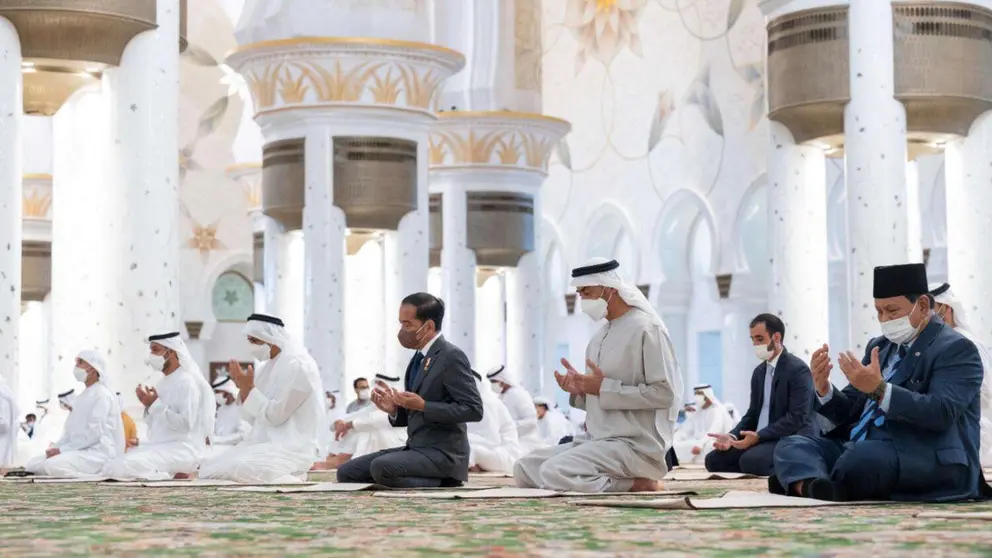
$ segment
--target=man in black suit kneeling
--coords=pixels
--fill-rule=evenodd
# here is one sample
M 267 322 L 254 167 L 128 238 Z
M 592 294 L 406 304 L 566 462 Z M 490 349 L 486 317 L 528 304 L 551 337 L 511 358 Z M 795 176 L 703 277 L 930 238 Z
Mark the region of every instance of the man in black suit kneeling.
M 730 434 L 710 433 L 716 440 L 714 444 L 715 451 L 710 452 L 705 459 L 706 469 L 711 472 L 730 472 L 769 476 L 774 473 L 774 450 L 780 439 L 796 434 L 813 435 L 812 413 L 813 395 L 812 377 L 807 364 L 787 351 L 782 344 L 785 328 L 781 318 L 771 314 L 760 314 L 750 322 L 750 334 L 756 355 L 761 362 L 752 374 L 749 409 Z
M 467 480 L 470 450 L 465 423 L 480 421 L 483 415 L 483 405 L 466 354 L 440 335 L 444 313 L 444 303 L 438 298 L 426 293 L 416 293 L 405 298 L 400 305 L 398 340 L 406 348 L 416 351 L 407 368 L 404 391 L 398 391 L 379 381 L 371 397 L 376 406 L 390 416 L 393 427 L 408 427 L 408 441 L 404 447 L 392 448 L 354 459 L 342 465 L 337 472 L 337 482 L 360 483 L 374 483 L 395 488 L 420 488 L 459 485 Z

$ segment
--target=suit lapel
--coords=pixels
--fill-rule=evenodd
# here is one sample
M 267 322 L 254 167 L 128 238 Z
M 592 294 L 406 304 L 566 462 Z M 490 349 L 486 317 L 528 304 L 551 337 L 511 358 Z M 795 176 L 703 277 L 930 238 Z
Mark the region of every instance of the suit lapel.
M 944 326 L 943 322 L 933 317 L 930 322 L 908 349 L 906 356 L 899 363 L 896 371 L 888 382 L 895 385 L 900 385 L 910 377 L 927 349 L 934 341 Z
M 437 339 L 434 341 L 429 350 L 425 355 L 421 368 L 417 375 L 410 391 L 417 393 L 425 378 L 425 377 L 433 367 L 437 365 L 438 355 L 446 342 L 443 337 L 439 335 Z
M 768 404 L 769 412 L 769 421 L 771 422 L 773 414 L 773 405 L 777 399 L 775 395 L 777 391 L 780 380 L 784 374 L 783 373 L 785 367 L 787 351 L 783 349 L 782 353 L 781 353 L 774 369 L 771 388 L 769 396 L 770 400 Z M 766 375 L 767 373 L 767 365 L 766 367 Z

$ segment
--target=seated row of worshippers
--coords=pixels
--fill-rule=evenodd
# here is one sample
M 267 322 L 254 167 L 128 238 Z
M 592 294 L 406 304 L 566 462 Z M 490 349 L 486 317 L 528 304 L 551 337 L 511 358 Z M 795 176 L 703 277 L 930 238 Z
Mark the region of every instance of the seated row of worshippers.
M 392 428 L 405 428 L 405 442 L 344 461 L 336 468 L 339 482 L 371 482 L 397 488 L 457 486 L 466 481 L 471 468 L 511 469 L 517 486 L 581 492 L 630 492 L 658 490 L 673 460 L 702 460 L 708 468 L 767 474 L 770 492 L 827 500 L 878 499 L 948 501 L 992 497 L 981 467 L 985 373 L 984 351 L 965 330 L 964 312 L 944 286 L 931 291 L 923 264 L 883 266 L 874 271 L 874 302 L 883 335 L 867 340 L 863 357 L 846 351 L 833 358 L 824 344 L 807 363 L 783 348 L 784 326 L 775 316 L 761 315 L 750 326 L 755 353 L 762 362 L 752 374 L 750 407 L 729 433 L 707 432 L 706 439 L 675 437 L 684 382 L 666 326 L 638 288 L 621 279 L 616 262 L 597 257 L 571 272 L 582 312 L 602 325 L 588 343 L 583 373 L 564 358 L 554 376 L 559 387 L 569 395 L 569 406 L 585 411 L 583 432 L 562 443 L 523 449 L 520 430 L 534 431 L 513 418 L 514 403 L 495 397 L 516 389 L 503 370 L 493 370 L 488 391 L 463 352 L 441 335 L 444 301 L 425 292 L 407 296 L 399 308 L 398 342 L 413 353 L 400 386 L 398 378 L 379 378 L 368 397 Z M 247 483 L 287 482 L 302 479 L 319 454 L 327 404 L 314 360 L 287 336 L 279 319 L 253 314 L 245 329 L 256 359 L 265 362 L 258 375 L 232 362 L 230 371 L 242 415 L 250 424 L 246 437 L 222 454 L 200 458 L 198 476 Z M 124 453 L 122 435 L 98 467 L 73 451 L 34 459 L 29 468 L 47 474 L 48 461 L 73 454 L 73 467 L 112 476 L 152 478 L 196 471 L 198 451 L 213 430 L 215 397 L 176 334 L 151 339 L 152 365 L 167 375 L 153 388 L 137 388 L 149 425 L 149 440 Z M 109 388 L 98 396 L 105 401 L 90 430 L 112 434 L 120 412 Z M 501 438 L 517 436 L 514 455 L 471 444 L 482 434 L 473 425 L 484 425 Z M 835 362 L 850 384 L 842 390 L 831 385 L 829 378 Z M 698 412 L 719 405 L 711 391 L 702 386 Z M 102 384 L 97 370 L 87 370 L 87 391 Z M 359 428 L 353 420 L 345 435 Z

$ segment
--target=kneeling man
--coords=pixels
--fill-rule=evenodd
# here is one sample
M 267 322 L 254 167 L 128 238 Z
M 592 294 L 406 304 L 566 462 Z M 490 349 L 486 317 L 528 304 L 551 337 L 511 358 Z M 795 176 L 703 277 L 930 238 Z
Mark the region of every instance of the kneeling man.
M 252 366 L 244 372 L 236 361 L 231 361 L 228 372 L 238 388 L 242 412 L 252 424 L 247 438 L 228 451 L 203 463 L 200 469 L 200 478 L 229 480 L 240 483 L 295 483 L 305 481 L 307 472 L 318 456 L 320 431 L 326 422 L 324 396 L 317 364 L 305 349 L 291 340 L 281 319 L 253 313 L 248 319 L 245 331 L 253 358 L 265 363 L 256 378 Z
M 519 460 L 513 470 L 517 486 L 567 491 L 604 492 L 655 491 L 667 472 L 665 455 L 673 440 L 673 429 L 679 413 L 682 379 L 668 333 L 662 321 L 638 288 L 624 282 L 617 272 L 618 262 L 596 258 L 571 273 L 580 298 L 581 309 L 595 321 L 606 319 L 606 323 L 593 337 L 586 349 L 588 373 L 580 374 L 563 358 L 568 375 L 555 374 L 558 384 L 571 395 L 570 405 L 585 410 L 588 439 L 537 450 Z
M 461 485 L 468 477 L 470 446 L 467 435 L 466 423 L 480 421 L 483 416 L 483 404 L 467 358 L 463 351 L 448 342 L 439 334 L 444 316 L 444 303 L 429 293 L 416 293 L 405 298 L 400 305 L 399 318 L 401 326 L 398 336 L 401 346 L 416 351 L 406 370 L 406 391 L 398 391 L 379 381 L 373 394 L 373 403 L 387 414 L 392 425 L 407 428 L 408 438 L 406 445 L 377 452 L 353 459 L 339 467 L 337 476 L 338 482 L 357 483 L 374 483 L 395 488 L 418 488 Z
M 93 351 L 83 351 L 77 357 L 73 374 L 76 380 L 84 383 L 86 387 L 75 400 L 71 411 L 65 423 L 62 435 L 44 454 L 33 459 L 26 464 L 25 469 L 36 475 L 71 478 L 98 474 L 107 462 L 124 454 L 125 448 L 124 430 L 117 395 L 105 385 L 106 365 L 101 355 Z
M 775 450 L 775 476 L 769 478 L 769 491 L 830 501 L 885 499 L 913 501 L 954 501 L 992 495 L 979 464 L 979 403 L 983 369 L 977 346 L 945 324 L 933 313 L 924 264 L 908 264 L 874 268 L 874 299 L 883 336 L 869 340 L 862 360 L 848 351 L 838 356 L 839 366 L 851 384 L 839 391 L 828 381 L 832 366 L 826 345 L 813 353 L 811 366 L 817 397 L 816 410 L 837 427 L 824 436 L 794 436 L 783 439 Z

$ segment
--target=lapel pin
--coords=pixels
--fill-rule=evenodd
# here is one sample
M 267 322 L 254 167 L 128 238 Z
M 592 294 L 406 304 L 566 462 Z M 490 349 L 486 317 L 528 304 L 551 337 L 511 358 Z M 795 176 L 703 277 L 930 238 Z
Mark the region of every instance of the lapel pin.
M 426 371 L 430 364 L 432 358 L 428 357 L 425 362 L 424 365 L 424 370 Z
M 915 352 L 914 356 L 917 357 L 921 356 L 921 353 L 919 352 Z

